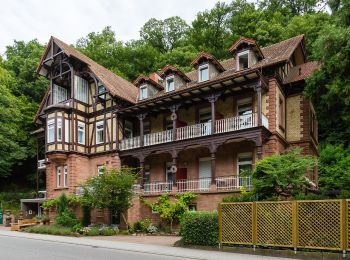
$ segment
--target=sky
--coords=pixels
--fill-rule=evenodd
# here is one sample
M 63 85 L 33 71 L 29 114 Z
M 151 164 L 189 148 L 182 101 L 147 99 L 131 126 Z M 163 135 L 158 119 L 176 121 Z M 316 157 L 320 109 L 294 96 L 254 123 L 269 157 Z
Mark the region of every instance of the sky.
M 22 40 L 27 41 L 37 38 L 42 44 L 47 43 L 51 35 L 55 36 L 68 44 L 75 44 L 78 39 L 85 36 L 90 32 L 96 32 L 100 31 L 107 26 L 111 26 L 116 33 L 118 40 L 126 41 L 139 38 L 139 31 L 143 24 L 151 18 L 164 19 L 173 16 L 179 16 L 190 24 L 198 12 L 204 11 L 213 7 L 218 0 L 105 0 L 16 0 L 0 0 L 0 55 L 5 52 L 6 46 L 12 45 L 14 40 Z M 229 3 L 229 0 L 221 0 L 219 1 Z

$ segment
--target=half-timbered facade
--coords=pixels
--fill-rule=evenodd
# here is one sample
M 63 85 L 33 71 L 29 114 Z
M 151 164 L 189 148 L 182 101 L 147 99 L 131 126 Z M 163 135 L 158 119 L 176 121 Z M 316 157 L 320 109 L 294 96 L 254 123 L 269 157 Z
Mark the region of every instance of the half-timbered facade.
M 241 38 L 233 44 L 229 50 L 231 58 L 220 62 L 211 54 L 202 52 L 192 61 L 193 71 L 186 73 L 171 65 L 166 65 L 160 72 L 140 76 L 132 83 L 121 78 L 56 38 L 52 36 L 36 72 L 50 80 L 50 85 L 34 120 L 42 128 L 36 132 L 41 134 L 45 148 L 45 155 L 39 162 L 39 169 L 46 173 L 46 190 L 48 198 L 53 198 L 62 192 L 77 193 L 80 186 L 88 177 L 103 173 L 103 168 L 118 168 L 124 166 L 141 167 L 140 179 L 134 186 L 135 193 L 155 199 L 160 193 L 174 194 L 189 191 L 201 194 L 191 209 L 213 210 L 221 199 L 230 193 L 239 191 L 242 186 L 251 187 L 250 178 L 239 175 L 244 171 L 252 169 L 257 161 L 263 157 L 282 152 L 290 146 L 301 146 L 305 154 L 317 155 L 317 122 L 312 103 L 303 96 L 304 81 L 319 65 L 314 62 L 306 62 L 304 36 L 301 35 L 261 49 L 253 39 Z M 132 222 L 140 217 L 158 217 L 136 199 L 134 205 L 128 212 L 128 221 Z M 317 171 L 306 176 L 317 186 Z

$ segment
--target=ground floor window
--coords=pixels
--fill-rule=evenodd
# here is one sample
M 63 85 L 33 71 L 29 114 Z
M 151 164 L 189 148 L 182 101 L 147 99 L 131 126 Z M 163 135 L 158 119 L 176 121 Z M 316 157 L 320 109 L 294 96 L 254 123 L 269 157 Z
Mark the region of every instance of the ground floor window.
M 239 175 L 246 172 L 250 172 L 252 169 L 252 153 L 250 152 L 246 152 L 248 153 L 239 153 L 238 156 L 238 164 L 237 162 L 238 167 L 237 171 Z
M 191 211 L 197 211 L 197 205 L 195 204 L 191 204 L 188 206 L 188 210 Z

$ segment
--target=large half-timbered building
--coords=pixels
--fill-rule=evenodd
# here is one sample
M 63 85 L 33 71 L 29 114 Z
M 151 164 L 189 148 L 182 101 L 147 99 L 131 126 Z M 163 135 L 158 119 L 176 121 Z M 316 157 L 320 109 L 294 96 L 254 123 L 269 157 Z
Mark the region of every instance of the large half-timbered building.
M 36 72 L 50 80 L 50 85 L 42 101 L 35 120 L 40 128 L 35 132 L 45 147 L 37 166 L 46 178 L 46 188 L 47 198 L 54 198 L 63 192 L 74 193 L 79 192 L 79 187 L 88 177 L 102 174 L 104 168 L 118 168 L 124 166 L 141 167 L 141 177 L 134 187 L 136 196 L 133 207 L 128 211 L 128 221 L 132 222 L 139 218 L 150 217 L 155 219 L 158 215 L 137 201 L 138 194 L 153 199 L 163 193 L 175 194 L 188 191 L 201 194 L 190 208 L 200 210 L 214 210 L 221 199 L 230 193 L 239 192 L 241 186 L 251 186 L 249 177 L 240 176 L 240 172 L 254 168 L 256 161 L 273 154 L 280 153 L 291 146 L 303 147 L 303 153 L 317 156 L 317 122 L 313 104 L 303 96 L 304 81 L 319 65 L 314 62 L 307 62 L 303 34 L 261 49 L 256 41 L 242 37 L 229 48 L 230 58 L 221 62 L 209 53 L 202 52 L 192 61 L 193 71 L 186 73 L 171 65 L 166 66 L 156 73 L 141 75 L 132 83 L 118 76 L 58 39 L 51 37 Z M 317 171 L 308 173 L 307 178 L 317 186 Z M 94 216 L 94 221 L 99 223 L 108 213 L 99 211 Z

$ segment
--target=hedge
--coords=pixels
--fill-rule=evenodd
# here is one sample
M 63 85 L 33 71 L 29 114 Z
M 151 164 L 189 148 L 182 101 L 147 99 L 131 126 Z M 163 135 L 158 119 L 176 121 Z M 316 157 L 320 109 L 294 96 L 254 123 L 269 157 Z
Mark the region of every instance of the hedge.
M 180 234 L 182 237 L 182 242 L 186 245 L 216 246 L 218 246 L 219 242 L 219 233 L 218 216 L 217 212 L 207 212 L 205 211 L 191 212 L 190 211 L 185 213 L 181 220 L 181 227 Z

